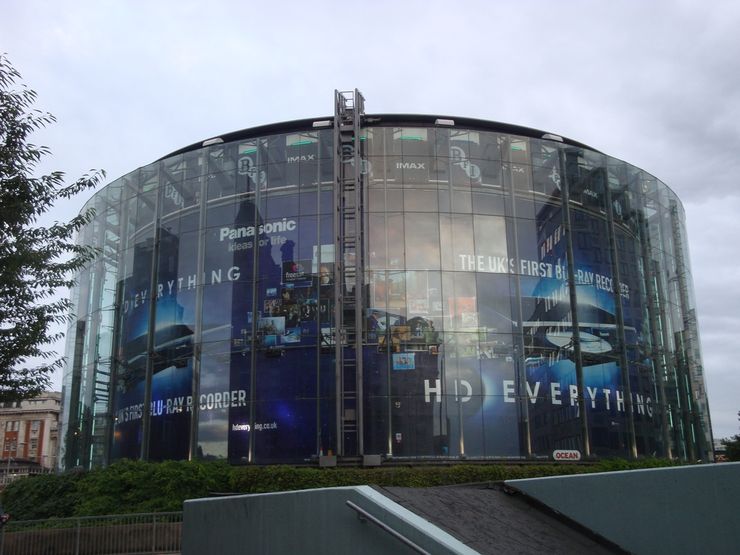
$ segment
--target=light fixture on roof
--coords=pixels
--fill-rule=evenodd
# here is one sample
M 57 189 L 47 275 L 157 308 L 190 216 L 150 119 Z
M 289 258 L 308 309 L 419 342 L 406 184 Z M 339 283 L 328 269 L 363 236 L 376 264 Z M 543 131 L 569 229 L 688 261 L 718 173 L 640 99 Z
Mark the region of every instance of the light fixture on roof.
M 435 124 L 437 125 L 454 126 L 455 124 L 454 120 L 450 119 L 445 119 L 439 118 L 435 120 Z
M 317 120 L 319 121 L 314 121 L 312 125 L 314 129 L 315 128 L 328 127 L 332 125 L 332 121 L 330 120 Z
M 222 138 L 220 137 L 217 137 L 209 139 L 203 141 L 202 146 L 203 147 L 209 146 L 217 144 L 220 144 L 224 142 Z
M 551 140 L 559 142 L 564 142 L 562 137 L 561 136 L 549 133 L 546 133 L 542 135 L 541 139 Z

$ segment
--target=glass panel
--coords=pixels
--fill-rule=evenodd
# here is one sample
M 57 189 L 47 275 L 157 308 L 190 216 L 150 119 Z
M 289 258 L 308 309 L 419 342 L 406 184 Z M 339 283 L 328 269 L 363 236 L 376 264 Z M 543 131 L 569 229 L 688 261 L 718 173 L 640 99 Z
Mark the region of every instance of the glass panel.
M 474 247 L 474 237 L 472 232 L 472 217 L 468 215 L 448 215 L 440 214 L 440 242 L 442 269 L 449 270 L 463 270 L 470 271 L 474 269 L 475 252 Z
M 405 233 L 406 267 L 410 269 L 440 269 L 440 249 L 439 220 L 435 214 L 407 213 L 405 217 Z

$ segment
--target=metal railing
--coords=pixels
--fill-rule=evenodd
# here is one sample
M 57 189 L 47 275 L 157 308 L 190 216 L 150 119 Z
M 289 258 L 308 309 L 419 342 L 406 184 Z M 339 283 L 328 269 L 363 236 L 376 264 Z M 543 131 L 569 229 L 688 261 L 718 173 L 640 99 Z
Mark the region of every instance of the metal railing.
M 57 555 L 172 554 L 181 553 L 182 512 L 171 512 L 167 513 L 153 513 L 20 521 L 9 521 L 0 533 L 0 555 L 35 555 L 41 553 L 53 553 Z
M 360 520 L 364 522 L 370 522 L 396 539 L 420 555 L 431 555 L 430 553 L 414 542 L 399 532 L 395 530 L 360 507 L 347 499 L 346 505 L 357 513 Z
M 0 468 L 0 490 L 13 481 L 20 478 L 32 475 L 53 473 L 53 470 L 47 468 L 35 466 L 13 466 L 8 469 L 6 468 Z

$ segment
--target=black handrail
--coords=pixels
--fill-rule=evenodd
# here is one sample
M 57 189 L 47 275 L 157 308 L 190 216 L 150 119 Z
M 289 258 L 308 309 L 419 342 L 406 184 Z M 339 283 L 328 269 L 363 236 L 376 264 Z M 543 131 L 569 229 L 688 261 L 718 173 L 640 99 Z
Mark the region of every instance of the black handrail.
M 358 513 L 358 518 L 362 521 L 369 521 L 394 537 L 412 549 L 417 553 L 424 555 L 431 555 L 430 553 L 400 533 L 390 527 L 351 501 L 347 500 L 346 505 L 353 510 Z

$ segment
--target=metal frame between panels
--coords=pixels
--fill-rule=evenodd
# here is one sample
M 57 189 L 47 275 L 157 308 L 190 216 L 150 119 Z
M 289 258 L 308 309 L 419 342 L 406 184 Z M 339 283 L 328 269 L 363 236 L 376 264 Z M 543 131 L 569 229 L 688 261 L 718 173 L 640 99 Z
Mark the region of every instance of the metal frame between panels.
M 147 337 L 144 397 L 142 412 L 142 430 L 140 450 L 140 458 L 148 461 L 151 429 L 152 380 L 154 372 L 155 351 L 156 303 L 157 275 L 159 258 L 160 234 L 161 188 L 157 186 L 153 209 L 153 237 L 149 287 L 149 308 L 147 330 Z
M 575 271 L 575 258 L 573 246 L 573 240 L 570 199 L 570 186 L 565 157 L 566 153 L 563 149 L 559 149 L 559 167 L 562 185 L 561 196 L 563 225 L 566 242 L 567 277 L 571 315 L 572 336 L 571 340 L 573 349 L 576 374 L 576 383 L 578 390 L 578 410 L 580 425 L 581 440 L 584 456 L 588 458 L 591 454 L 591 449 L 584 394 L 585 390 L 578 312 Z
M 614 285 L 614 291 L 615 313 L 617 325 L 617 332 L 619 347 L 619 363 L 625 402 L 625 409 L 627 413 L 627 427 L 630 458 L 637 458 L 637 448 L 634 415 L 632 394 L 627 353 L 626 337 L 624 331 L 624 314 L 622 301 L 620 261 L 617 248 L 612 199 L 610 186 L 607 178 L 604 185 L 606 198 L 607 232 L 609 240 L 609 247 Z
M 676 278 L 678 289 L 679 299 L 682 308 L 683 324 L 682 340 L 686 346 L 683 350 L 685 360 L 681 364 L 685 370 L 685 378 L 682 382 L 685 389 L 688 431 L 691 435 L 688 442 L 689 446 L 689 460 L 704 459 L 713 459 L 713 447 L 711 443 L 711 421 L 709 411 L 706 411 L 706 420 L 702 420 L 694 407 L 702 400 L 698 396 L 694 397 L 694 392 L 701 380 L 696 378 L 702 373 L 701 362 L 695 359 L 695 353 L 698 349 L 694 337 L 697 326 L 695 312 L 690 306 L 689 291 L 689 285 L 686 280 L 687 264 L 684 258 L 684 249 L 678 205 L 675 201 L 671 201 L 671 205 L 669 209 L 674 252 L 676 263 Z

